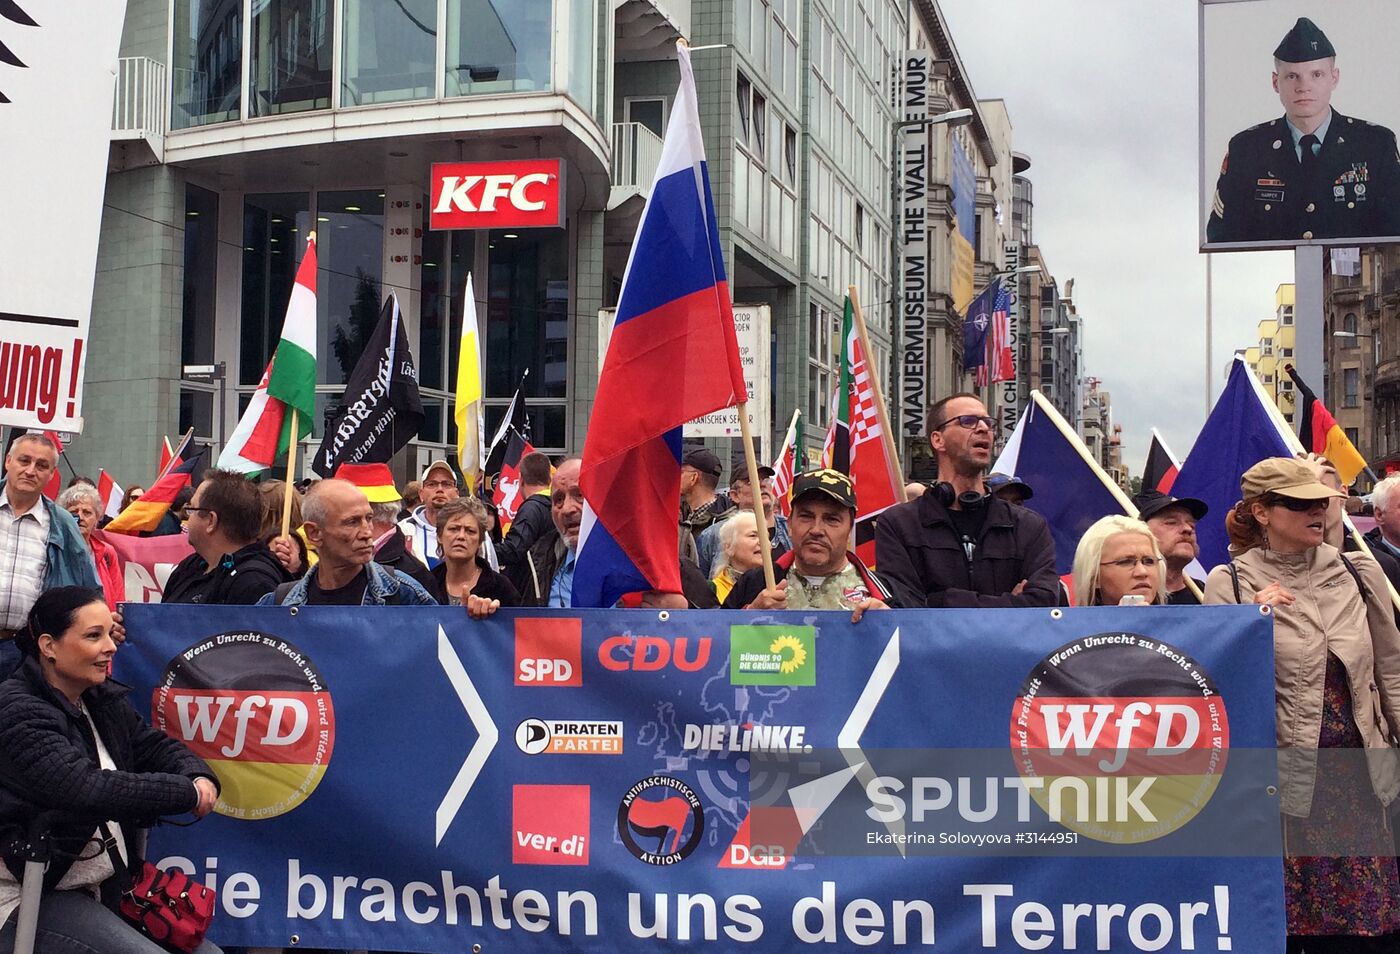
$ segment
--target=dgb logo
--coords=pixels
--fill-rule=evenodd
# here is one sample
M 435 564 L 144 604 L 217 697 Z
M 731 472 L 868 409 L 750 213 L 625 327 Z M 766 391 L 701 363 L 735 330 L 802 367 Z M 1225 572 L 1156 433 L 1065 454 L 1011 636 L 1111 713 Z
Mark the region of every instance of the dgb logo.
M 180 740 L 215 769 L 222 786 L 216 812 L 248 821 L 269 818 L 289 812 L 311 795 L 326 771 L 334 748 L 335 722 L 332 699 L 313 663 L 297 647 L 275 636 L 250 630 L 222 633 L 196 643 L 170 661 L 152 694 L 152 719 L 156 728 Z

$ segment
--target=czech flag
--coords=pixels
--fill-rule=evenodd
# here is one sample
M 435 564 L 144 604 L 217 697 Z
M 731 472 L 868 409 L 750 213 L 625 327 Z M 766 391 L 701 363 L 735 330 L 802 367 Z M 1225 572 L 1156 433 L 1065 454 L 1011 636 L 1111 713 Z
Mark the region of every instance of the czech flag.
M 1282 419 L 1242 357 L 1237 357 L 1224 390 L 1218 399 L 1180 470 L 1172 489 L 1173 496 L 1194 498 L 1204 501 L 1209 507 L 1208 517 L 1198 523 L 1196 530 L 1200 550 L 1199 562 L 1207 570 L 1229 561 L 1225 514 L 1241 499 L 1240 478 L 1253 464 L 1270 457 L 1294 457 L 1294 448 Z
M 1367 467 L 1366 461 L 1325 406 L 1302 380 L 1291 364 L 1285 364 L 1285 370 L 1293 381 L 1299 394 L 1299 436 L 1303 446 L 1312 452 L 1325 456 L 1336 468 L 1344 487 L 1352 484 Z
M 1071 572 L 1075 553 L 1082 535 L 1091 525 L 1106 515 L 1130 513 L 1131 504 L 1094 459 L 1076 433 L 1038 390 L 1034 390 L 1017 426 L 991 469 L 992 473 L 1013 474 L 1030 486 L 1035 494 L 1024 506 L 1045 518 L 1054 542 L 1057 574 L 1064 576 Z
M 625 271 L 615 321 L 584 442 L 580 478 L 585 503 L 572 590 L 573 607 L 612 607 L 624 593 L 649 589 L 679 593 L 679 496 L 682 425 L 691 419 L 747 400 L 729 293 L 703 147 L 689 48 L 678 42 L 679 87 L 657 169 Z

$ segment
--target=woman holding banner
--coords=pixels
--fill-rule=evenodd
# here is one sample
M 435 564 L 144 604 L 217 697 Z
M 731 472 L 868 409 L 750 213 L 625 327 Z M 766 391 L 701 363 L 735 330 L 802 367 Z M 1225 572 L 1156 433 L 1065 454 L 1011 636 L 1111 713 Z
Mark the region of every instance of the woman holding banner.
M 440 591 L 446 595 L 449 605 L 464 605 L 469 595 L 496 601 L 502 606 L 519 606 L 521 601 L 519 591 L 504 575 L 491 569 L 482 552 L 482 543 L 489 531 L 491 519 L 485 505 L 473 497 L 459 497 L 448 501 L 437 508 L 436 527 L 439 554 L 442 560 L 431 572 L 437 581 Z
M 1205 603 L 1253 603 L 1272 607 L 1276 670 L 1276 716 L 1281 808 L 1284 822 L 1284 877 L 1290 952 L 1393 951 L 1394 940 L 1379 937 L 1400 929 L 1400 885 L 1387 810 L 1400 794 L 1400 761 L 1392 744 L 1400 718 L 1400 644 L 1383 571 L 1368 553 L 1343 554 L 1324 541 L 1329 510 L 1342 494 L 1319 481 L 1315 464 L 1283 457 L 1263 460 L 1242 475 L 1242 498 L 1226 517 L 1234 563 L 1214 568 L 1207 580 Z
M 99 591 L 83 587 L 59 587 L 43 593 L 32 608 L 27 628 L 16 637 L 25 661 L 0 687 L 0 840 L 5 847 L 0 875 L 0 952 L 14 950 L 23 863 L 14 846 L 42 814 L 59 814 L 49 830 L 53 850 L 39 907 L 35 951 L 97 951 L 124 954 L 161 954 L 164 949 L 141 934 L 112 909 L 134 871 L 141 871 L 141 829 L 161 816 L 190 812 L 202 817 L 212 811 L 220 793 L 212 770 L 183 744 L 152 728 L 126 700 L 126 689 L 108 682 L 107 670 L 118 645 L 113 639 L 113 617 Z M 217 954 L 219 948 L 205 941 L 194 954 Z
M 1098 520 L 1086 531 L 1077 548 L 1073 565 L 1073 584 L 1078 605 L 1138 605 L 1167 603 L 1166 582 L 1166 565 L 1152 531 L 1144 522 L 1122 515 L 1109 515 Z

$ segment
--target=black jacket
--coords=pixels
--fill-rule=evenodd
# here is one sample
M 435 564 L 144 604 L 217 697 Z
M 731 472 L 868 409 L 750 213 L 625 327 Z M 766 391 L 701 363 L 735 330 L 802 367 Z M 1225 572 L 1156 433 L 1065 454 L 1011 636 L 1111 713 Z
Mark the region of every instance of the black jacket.
M 497 599 L 501 606 L 518 606 L 523 604 L 520 592 L 504 574 L 492 570 L 489 565 L 482 557 L 478 556 L 476 562 L 480 572 L 477 582 L 472 591 L 472 595 L 487 599 Z M 449 605 L 449 600 L 446 592 L 447 566 L 445 561 L 429 572 L 435 586 L 430 589 L 443 605 Z
M 393 535 L 387 538 L 374 555 L 374 562 L 402 572 L 420 583 L 439 604 L 446 605 L 447 601 L 436 577 L 421 560 L 407 551 L 407 538 L 403 531 L 395 527 Z
M 1292 240 L 1335 237 L 1395 235 L 1400 229 L 1400 162 L 1394 133 L 1390 129 L 1334 111 L 1312 173 L 1305 173 L 1284 116 L 1246 130 L 1231 138 L 1219 175 L 1207 227 L 1208 241 Z
M 548 605 L 550 588 L 554 577 L 567 551 L 557 529 L 551 520 L 550 530 L 538 539 L 526 555 L 523 568 L 525 585 L 518 587 L 522 606 L 542 607 Z
M 497 561 L 502 571 L 519 592 L 525 592 L 530 583 L 529 568 L 526 564 L 526 557 L 540 539 L 554 529 L 551 506 L 548 497 L 537 493 L 529 496 L 521 504 L 503 540 L 495 546 Z
M 1044 518 L 1030 510 L 990 496 L 986 501 L 987 513 L 973 556 L 970 561 L 945 507 L 932 492 L 896 506 L 879 515 L 876 531 L 876 565 L 904 607 L 1013 607 L 1058 606 L 1060 599 L 1060 582 L 1056 572 L 1054 545 Z M 1011 592 L 1022 579 L 1028 582 L 1020 596 Z
M 199 802 L 192 780 L 202 776 L 218 782 L 210 767 L 181 743 L 150 727 L 125 698 L 130 688 L 111 681 L 89 689 L 81 696 L 118 770 L 100 770 L 96 745 L 83 714 L 45 680 L 36 659 L 29 657 L 0 687 L 0 845 L 8 846 L 42 811 L 62 810 L 86 820 L 54 827 L 56 852 L 45 876 L 45 888 L 52 889 L 70 868 L 73 854 L 96 847 L 88 841 L 98 821 L 115 821 L 123 825 L 127 854 L 134 867 L 140 857 L 138 828 L 150 826 L 158 817 L 191 811 Z M 5 850 L 4 860 L 16 878 L 22 877 L 23 865 Z
M 197 553 L 191 554 L 178 564 L 169 577 L 162 594 L 162 601 L 166 603 L 228 605 L 252 605 L 283 582 L 291 578 L 265 543 L 255 542 L 224 556 L 212 570 L 207 570 L 205 560 Z

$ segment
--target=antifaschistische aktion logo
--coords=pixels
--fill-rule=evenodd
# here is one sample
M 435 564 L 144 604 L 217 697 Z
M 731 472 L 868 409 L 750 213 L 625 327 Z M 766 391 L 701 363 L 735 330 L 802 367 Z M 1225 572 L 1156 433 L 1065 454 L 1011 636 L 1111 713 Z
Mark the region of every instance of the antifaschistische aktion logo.
M 330 762 L 335 742 L 335 719 L 332 698 L 313 662 L 297 647 L 275 635 L 254 631 L 237 631 L 218 634 L 188 647 L 168 663 L 152 694 L 152 720 L 157 729 L 181 740 L 210 765 L 219 777 L 222 792 L 215 811 L 233 818 L 256 821 L 285 814 L 304 802 L 318 786 Z

